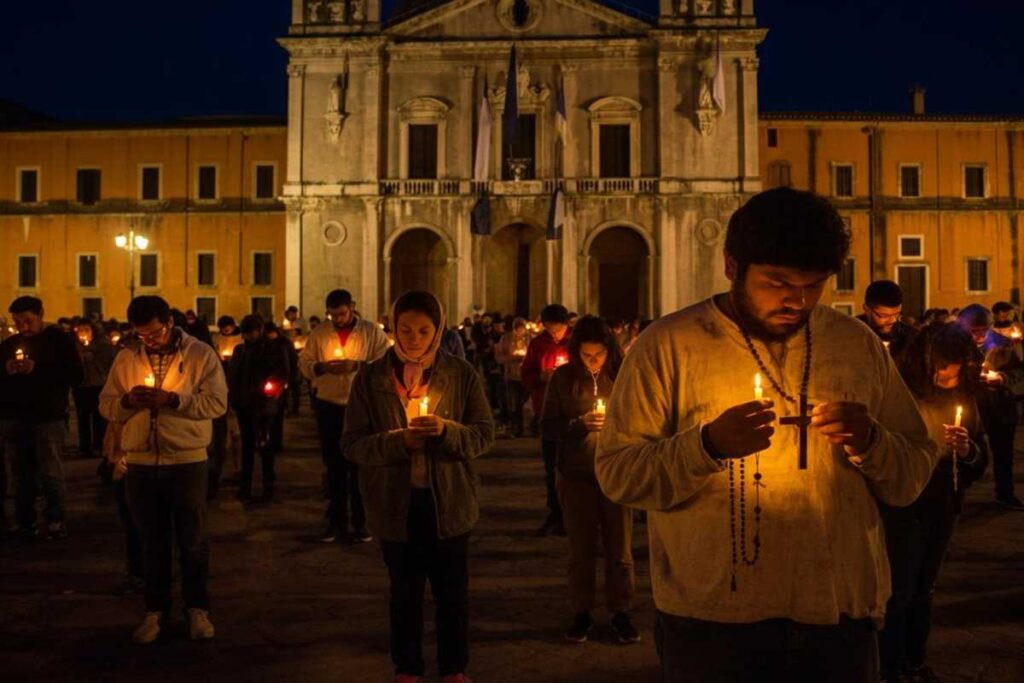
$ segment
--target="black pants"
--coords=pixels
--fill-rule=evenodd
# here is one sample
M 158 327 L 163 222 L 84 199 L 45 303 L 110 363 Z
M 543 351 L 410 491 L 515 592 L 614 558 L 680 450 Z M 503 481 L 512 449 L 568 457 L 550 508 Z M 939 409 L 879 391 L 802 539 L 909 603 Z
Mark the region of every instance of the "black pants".
M 344 421 L 345 407 L 325 401 L 314 399 L 314 409 L 316 415 L 323 461 L 326 468 L 328 505 L 326 516 L 332 525 L 342 532 L 347 532 L 349 519 L 349 507 L 351 507 L 351 521 L 355 532 L 365 531 L 365 514 L 358 481 L 358 466 L 344 458 L 341 447 L 341 439 Z
M 277 402 L 276 412 L 273 416 L 270 426 L 270 446 L 273 452 L 277 453 L 283 451 L 283 431 L 285 412 L 287 405 L 287 396 L 282 396 Z
M 114 492 L 118 510 L 118 514 L 125 536 L 125 567 L 127 575 L 139 579 L 144 579 L 144 561 L 142 545 L 142 540 L 131 514 L 127 504 L 125 479 L 114 482 Z
M 299 413 L 301 396 L 302 392 L 301 389 L 302 383 L 301 378 L 293 378 L 289 385 L 287 392 L 287 401 L 291 414 L 296 415 Z
M 228 425 L 227 416 L 223 416 L 212 421 L 212 439 L 210 444 L 207 448 L 208 460 L 208 498 L 215 498 L 221 479 L 224 461 L 226 456 L 228 435 Z
M 438 669 L 440 675 L 445 676 L 464 672 L 469 658 L 468 613 L 468 534 L 446 539 L 438 539 L 436 514 L 431 491 L 427 489 L 412 489 L 409 509 L 407 542 L 383 542 L 383 554 L 390 576 L 390 609 L 391 653 L 396 673 L 421 676 L 426 672 L 422 651 L 423 619 L 423 602 L 425 583 L 429 579 L 435 603 Z
M 168 612 L 171 606 L 174 542 L 178 546 L 182 583 L 182 594 L 186 608 L 209 609 L 210 600 L 207 587 L 209 568 L 209 546 L 206 532 L 208 469 L 204 461 L 182 465 L 143 466 L 130 464 L 126 478 L 126 495 L 128 506 L 142 539 L 144 563 L 146 611 Z
M 498 423 L 504 425 L 508 424 L 509 414 L 507 401 L 508 397 L 505 388 L 504 380 L 500 372 L 488 371 L 486 375 L 486 380 L 487 392 L 491 407 L 498 412 Z
M 886 675 L 896 675 L 910 667 L 921 667 L 925 661 L 927 640 L 930 632 L 933 594 L 940 569 L 954 529 L 957 514 L 952 504 L 928 512 L 913 514 L 903 508 L 882 512 L 892 577 L 892 595 L 887 605 L 885 626 L 878 636 L 882 671 Z
M 107 425 L 107 421 L 103 418 L 99 411 L 99 395 L 102 387 L 93 387 L 77 387 L 72 390 L 77 416 L 79 451 L 80 455 L 84 457 L 92 457 L 101 453 Z
M 662 667 L 662 683 L 701 683 L 713 681 L 717 683 L 784 681 L 835 683 L 878 683 L 878 653 L 876 632 L 871 620 L 843 620 L 837 625 L 806 625 L 783 619 L 775 619 L 747 624 L 718 623 L 669 615 L 659 611 L 656 617 L 656 644 Z
M 262 467 L 262 479 L 264 490 L 275 482 L 274 452 L 271 444 L 273 415 L 264 415 L 260 410 L 240 410 L 236 412 L 241 438 L 241 473 L 240 488 L 247 489 L 251 488 L 255 456 L 256 451 L 259 450 Z
M 543 458 L 545 469 L 545 478 L 547 497 L 547 506 L 549 510 L 549 516 L 553 519 L 562 520 L 562 512 L 557 493 L 556 482 L 556 472 L 557 442 L 553 440 L 545 440 L 541 440 Z
M 1014 495 L 1013 467 L 1014 451 L 1014 438 L 1016 431 L 1016 425 L 1000 425 L 991 427 L 988 433 L 989 442 L 991 447 L 996 496 L 1000 498 L 1008 498 Z
M 528 395 L 521 380 L 506 380 L 506 391 L 508 406 L 509 420 L 513 435 L 520 438 L 524 432 L 523 417 L 525 400 L 526 402 Z

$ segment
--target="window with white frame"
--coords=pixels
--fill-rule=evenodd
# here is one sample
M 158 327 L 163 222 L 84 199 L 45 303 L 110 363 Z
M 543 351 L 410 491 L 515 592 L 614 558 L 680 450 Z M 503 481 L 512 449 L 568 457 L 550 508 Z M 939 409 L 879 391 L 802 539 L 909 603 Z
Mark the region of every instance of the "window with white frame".
M 844 261 L 842 266 L 836 275 L 836 290 L 842 292 L 850 292 L 855 290 L 856 286 L 856 276 L 855 259 L 849 258 Z
M 612 177 L 604 173 L 614 171 L 620 177 L 639 177 L 641 173 L 640 156 L 640 115 L 642 108 L 640 103 L 628 97 L 612 96 L 598 99 L 589 106 L 591 138 L 591 176 L 596 177 Z
M 967 286 L 966 288 L 968 293 L 981 293 L 988 292 L 990 288 L 989 283 L 989 258 L 968 258 L 966 262 L 966 278 Z
M 142 201 L 156 201 L 161 199 L 161 167 L 158 165 L 144 165 L 140 167 L 140 179 L 139 196 Z
M 920 259 L 924 258 L 924 243 L 923 236 L 919 235 L 900 235 L 898 238 L 898 251 L 900 259 Z
M 18 289 L 34 289 L 38 287 L 38 271 L 39 257 L 35 254 L 23 254 L 18 256 L 17 261 L 17 267 Z
M 101 170 L 97 168 L 78 168 L 76 174 L 76 198 L 77 202 L 85 206 L 90 206 L 95 204 L 101 200 L 101 189 L 102 179 Z
M 965 164 L 963 167 L 963 196 L 966 198 L 985 198 L 987 194 L 986 172 L 988 168 L 983 164 Z
M 276 194 L 275 189 L 275 165 L 271 163 L 256 163 L 254 173 L 254 198 L 258 200 L 273 200 Z
M 850 163 L 832 163 L 832 193 L 834 197 L 843 198 L 852 198 L 854 195 L 854 166 Z
M 88 254 L 78 254 L 77 261 L 77 280 L 79 288 L 93 288 L 97 287 L 98 275 L 98 255 L 93 252 Z
M 39 168 L 19 168 L 17 171 L 17 182 L 16 195 L 20 203 L 36 203 L 40 201 L 39 196 Z
M 196 197 L 200 200 L 210 201 L 218 199 L 218 170 L 216 165 L 208 164 L 198 166 L 197 170 L 196 189 Z
M 399 113 L 400 177 L 406 179 L 417 177 L 442 178 L 447 175 L 447 159 L 446 155 L 447 137 L 447 119 L 450 107 L 445 101 L 431 97 L 417 97 L 406 101 L 398 109 Z
M 156 253 L 144 253 L 139 255 L 139 260 L 138 264 L 139 272 L 138 282 L 140 287 L 147 288 L 154 288 L 158 286 L 159 280 L 159 255 Z
M 270 286 L 273 282 L 273 256 L 272 252 L 253 252 L 252 257 L 252 282 L 254 286 Z
M 197 285 L 203 287 L 211 287 L 216 285 L 216 255 L 212 252 L 197 252 L 196 271 L 196 277 Z
M 899 168 L 900 196 L 906 198 L 915 198 L 921 196 L 921 168 L 919 164 L 901 164 Z

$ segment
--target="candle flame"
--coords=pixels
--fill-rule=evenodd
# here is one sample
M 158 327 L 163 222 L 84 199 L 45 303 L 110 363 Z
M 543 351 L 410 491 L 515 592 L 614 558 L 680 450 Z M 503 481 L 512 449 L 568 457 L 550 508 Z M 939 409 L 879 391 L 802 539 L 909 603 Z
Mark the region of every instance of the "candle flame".
M 335 359 L 340 359 L 344 358 L 344 352 L 342 348 L 338 347 L 336 349 L 335 347 L 333 354 Z
M 155 387 L 155 378 L 153 374 L 149 374 L 144 380 L 144 386 L 151 388 Z
M 429 414 L 429 397 L 425 396 L 419 403 L 419 416 L 424 416 Z
M 19 361 L 21 361 L 25 359 L 25 355 L 23 350 L 21 349 L 17 349 L 15 353 L 15 359 Z

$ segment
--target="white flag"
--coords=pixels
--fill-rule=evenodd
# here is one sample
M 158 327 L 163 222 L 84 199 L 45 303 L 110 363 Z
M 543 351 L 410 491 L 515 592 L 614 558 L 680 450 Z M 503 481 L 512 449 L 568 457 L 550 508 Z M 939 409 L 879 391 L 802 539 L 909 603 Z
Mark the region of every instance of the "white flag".
M 723 67 L 720 43 L 716 46 L 715 69 L 715 73 L 713 83 L 713 99 L 720 112 L 724 114 L 726 107 L 726 95 L 725 72 Z
M 487 96 L 486 80 L 480 106 L 478 126 L 478 133 L 476 143 L 474 170 L 474 181 L 485 181 L 489 180 L 491 161 L 491 142 L 493 123 L 493 115 Z

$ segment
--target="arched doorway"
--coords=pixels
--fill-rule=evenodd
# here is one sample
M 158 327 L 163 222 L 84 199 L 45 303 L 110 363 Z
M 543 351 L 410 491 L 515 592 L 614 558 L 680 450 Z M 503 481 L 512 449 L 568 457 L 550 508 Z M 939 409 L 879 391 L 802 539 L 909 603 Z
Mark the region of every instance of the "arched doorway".
M 621 318 L 627 320 L 648 316 L 649 308 L 650 255 L 647 243 L 637 231 L 628 227 L 611 227 L 600 232 L 590 245 L 588 267 L 589 294 L 588 299 L 588 310 L 606 318 Z
M 450 284 L 447 271 L 448 254 L 445 244 L 440 235 L 426 228 L 415 228 L 406 231 L 398 237 L 392 246 L 390 254 L 389 296 L 391 300 L 385 303 L 389 310 L 393 301 L 405 291 L 416 289 L 429 291 L 435 295 L 445 306 L 449 305 Z
M 488 310 L 528 317 L 539 312 L 546 303 L 547 269 L 547 256 L 544 232 L 538 227 L 523 223 L 516 223 L 505 226 L 492 235 L 487 241 L 484 259 L 486 271 L 486 306 Z

